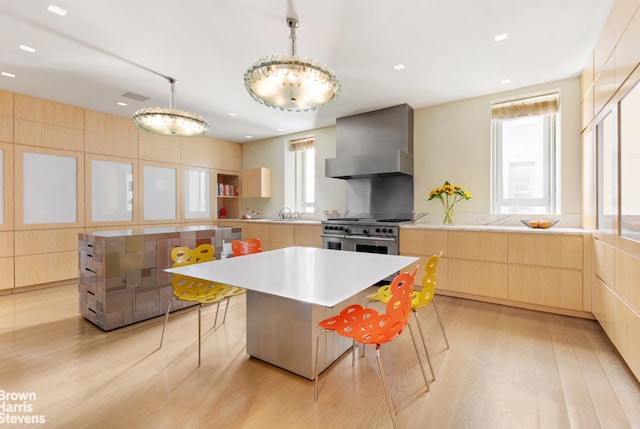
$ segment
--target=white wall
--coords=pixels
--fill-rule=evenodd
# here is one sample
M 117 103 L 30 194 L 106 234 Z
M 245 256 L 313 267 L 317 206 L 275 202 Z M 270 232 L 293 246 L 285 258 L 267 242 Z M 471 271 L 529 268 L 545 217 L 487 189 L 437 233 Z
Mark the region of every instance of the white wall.
M 243 199 L 243 208 L 258 211 L 265 217 L 276 217 L 281 207 L 286 206 L 285 201 L 293 201 L 293 194 L 292 179 L 284 176 L 285 167 L 292 160 L 286 144 L 291 140 L 313 136 L 315 137 L 316 159 L 316 206 L 317 210 L 315 218 L 320 219 L 323 210 L 333 210 L 344 211 L 345 201 L 345 189 L 344 180 L 325 178 L 324 159 L 335 157 L 335 127 L 327 127 L 304 132 L 246 143 L 242 144 L 242 162 L 243 170 L 258 167 L 267 167 L 272 169 L 272 198 L 265 199 L 253 198 Z
M 456 207 L 456 223 L 483 223 L 494 220 L 497 216 L 489 216 L 491 180 L 491 132 L 490 119 L 491 103 L 496 100 L 530 94 L 550 89 L 559 89 L 561 98 L 560 111 L 561 176 L 562 180 L 560 202 L 564 226 L 578 226 L 581 210 L 581 169 L 579 80 L 577 77 L 516 90 L 414 110 L 414 205 L 416 213 L 430 212 L 424 220 L 428 222 L 440 222 L 442 218 L 442 209 L 437 201 L 427 201 L 429 191 L 447 180 L 469 190 L 473 196 L 471 200 L 461 202 Z M 273 171 L 273 197 L 269 199 L 245 199 L 242 206 L 268 214 L 276 214 L 284 204 L 285 180 L 283 176 L 285 161 L 286 141 L 311 135 L 316 136 L 317 158 L 317 195 L 318 219 L 323 210 L 344 210 L 344 182 L 339 179 L 324 178 L 324 159 L 335 157 L 335 126 L 316 130 L 243 144 L 243 168 L 270 167 Z M 514 217 L 505 223 L 519 222 Z
M 416 212 L 429 212 L 434 219 L 441 219 L 442 209 L 438 201 L 428 201 L 428 194 L 431 189 L 442 184 L 445 180 L 469 190 L 473 196 L 471 200 L 460 202 L 456 207 L 456 222 L 464 219 L 465 223 L 484 223 L 489 217 L 491 203 L 491 103 L 497 100 L 531 94 L 550 89 L 558 89 L 560 93 L 561 194 L 559 199 L 564 221 L 573 226 L 578 226 L 581 209 L 581 168 L 579 78 L 573 78 L 510 91 L 414 110 L 414 159 L 415 165 L 414 204 Z

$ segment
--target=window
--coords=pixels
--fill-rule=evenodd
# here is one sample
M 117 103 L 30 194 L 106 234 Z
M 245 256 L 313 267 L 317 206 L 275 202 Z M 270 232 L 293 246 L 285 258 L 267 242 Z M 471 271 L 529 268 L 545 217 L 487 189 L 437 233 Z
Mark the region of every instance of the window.
M 637 120 L 640 115 L 640 85 L 636 85 L 620 102 L 620 205 L 621 235 L 640 242 L 640 188 L 638 184 L 640 180 L 640 127 Z
M 312 136 L 311 138 L 300 139 L 291 141 L 289 147 L 294 153 L 295 158 L 294 162 L 295 170 L 295 211 L 302 213 L 313 214 L 315 211 L 315 149 L 314 147 L 315 141 Z
M 556 178 L 559 173 L 556 163 L 556 135 L 559 97 L 556 93 L 492 104 L 492 169 L 493 173 L 492 190 L 492 213 L 515 213 L 550 214 L 560 212 L 556 199 Z

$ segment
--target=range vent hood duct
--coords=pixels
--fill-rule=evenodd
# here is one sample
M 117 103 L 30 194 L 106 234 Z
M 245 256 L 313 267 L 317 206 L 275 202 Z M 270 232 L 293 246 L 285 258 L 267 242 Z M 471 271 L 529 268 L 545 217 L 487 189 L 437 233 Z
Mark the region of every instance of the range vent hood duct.
M 325 177 L 348 179 L 401 175 L 413 176 L 413 110 L 407 103 L 396 106 L 346 117 L 338 118 L 336 124 L 336 158 L 325 160 Z

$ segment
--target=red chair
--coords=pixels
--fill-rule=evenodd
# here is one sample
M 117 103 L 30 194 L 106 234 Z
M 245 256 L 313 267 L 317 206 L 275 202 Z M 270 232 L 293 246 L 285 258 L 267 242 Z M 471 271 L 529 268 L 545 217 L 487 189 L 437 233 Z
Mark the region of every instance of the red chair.
M 320 337 L 323 333 L 334 331 L 343 336 L 353 339 L 353 351 L 352 366 L 355 358 L 355 342 L 366 344 L 375 344 L 377 362 L 394 427 L 398 427 L 396 416 L 384 375 L 380 354 L 380 345 L 398 338 L 404 329 L 408 325 L 427 391 L 429 390 L 427 378 L 419 354 L 412 329 L 408 322 L 410 317 L 413 286 L 417 268 L 411 274 L 404 272 L 396 276 L 390 286 L 391 296 L 386 305 L 386 313 L 381 314 L 373 309 L 365 308 L 357 304 L 346 307 L 339 315 L 326 319 L 319 323 L 321 329 L 317 337 L 315 368 L 314 401 L 318 398 L 318 352 L 320 344 Z
M 232 249 L 234 256 L 240 256 L 249 254 L 258 253 L 262 252 L 261 246 L 261 242 L 259 238 L 251 238 L 246 242 L 239 240 L 232 240 Z

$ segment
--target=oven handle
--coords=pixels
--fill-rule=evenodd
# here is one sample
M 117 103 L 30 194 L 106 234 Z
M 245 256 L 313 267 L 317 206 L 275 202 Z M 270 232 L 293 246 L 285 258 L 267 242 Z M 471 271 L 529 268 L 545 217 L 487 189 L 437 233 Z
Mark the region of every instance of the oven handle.
M 344 238 L 351 239 L 363 240 L 380 241 L 387 241 L 392 242 L 396 241 L 396 238 L 378 237 L 364 236 L 352 235 L 348 235 Z
M 346 237 L 343 235 L 333 235 L 321 234 L 321 237 L 324 238 L 330 238 L 343 239 Z

